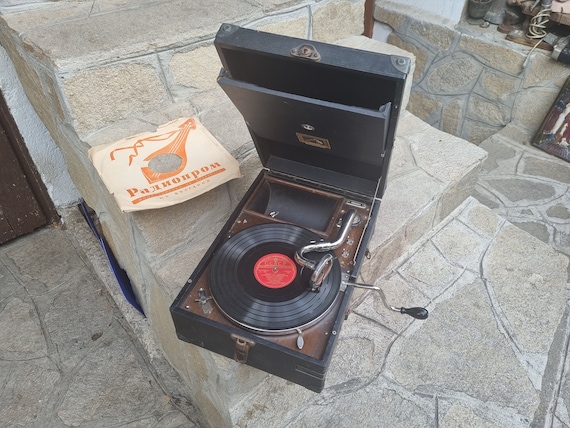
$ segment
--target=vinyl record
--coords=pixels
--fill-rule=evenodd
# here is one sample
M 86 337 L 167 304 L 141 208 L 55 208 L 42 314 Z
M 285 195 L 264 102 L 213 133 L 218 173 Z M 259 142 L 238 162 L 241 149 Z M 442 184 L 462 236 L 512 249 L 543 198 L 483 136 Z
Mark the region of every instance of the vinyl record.
M 314 323 L 326 314 L 339 294 L 341 279 L 341 269 L 336 257 L 331 271 L 322 283 L 319 292 L 309 291 L 308 286 L 312 271 L 297 264 L 294 260 L 294 253 L 302 247 L 320 239 L 317 235 L 306 229 L 287 224 L 263 224 L 243 230 L 224 243 L 214 257 L 210 272 L 210 286 L 212 297 L 224 315 L 234 322 L 249 329 L 270 334 L 276 334 L 294 330 Z M 326 253 L 308 253 L 306 257 L 318 260 Z

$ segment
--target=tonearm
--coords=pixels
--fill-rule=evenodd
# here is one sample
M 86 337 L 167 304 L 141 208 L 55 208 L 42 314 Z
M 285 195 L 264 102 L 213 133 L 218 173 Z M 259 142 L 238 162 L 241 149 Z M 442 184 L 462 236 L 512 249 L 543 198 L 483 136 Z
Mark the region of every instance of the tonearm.
M 323 281 L 330 272 L 335 257 L 329 253 L 325 255 L 318 261 L 314 261 L 306 257 L 305 254 L 313 252 L 328 252 L 338 248 L 345 242 L 351 227 L 360 221 L 355 209 L 350 209 L 346 213 L 343 219 L 343 223 L 337 239 L 332 242 L 327 242 L 311 243 L 297 250 L 294 257 L 296 262 L 300 265 L 309 269 L 313 272 L 310 279 L 310 290 L 314 292 L 319 291 Z M 384 304 L 388 309 L 402 313 L 417 319 L 425 319 L 429 316 L 427 309 L 420 307 L 405 308 L 403 307 L 395 307 L 388 304 L 383 291 L 380 287 L 348 281 L 343 281 L 344 285 L 378 291 Z

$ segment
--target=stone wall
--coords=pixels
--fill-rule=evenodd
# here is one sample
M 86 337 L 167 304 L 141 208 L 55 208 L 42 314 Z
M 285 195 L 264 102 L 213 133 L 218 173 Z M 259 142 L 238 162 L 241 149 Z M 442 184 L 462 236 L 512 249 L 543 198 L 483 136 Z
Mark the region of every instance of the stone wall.
M 414 114 L 439 129 L 478 144 L 507 125 L 515 125 L 529 135 L 534 134 L 570 72 L 568 66 L 551 59 L 548 52 L 537 49 L 527 58 L 530 48 L 506 40 L 504 34 L 498 32 L 493 25 L 486 29 L 461 21 L 456 25 L 448 25 L 443 21 L 436 23 L 425 20 L 421 13 L 410 13 L 409 8 L 397 1 L 375 0 L 374 19 L 394 29 L 388 37 L 388 42 L 414 53 L 417 61 L 409 109 Z

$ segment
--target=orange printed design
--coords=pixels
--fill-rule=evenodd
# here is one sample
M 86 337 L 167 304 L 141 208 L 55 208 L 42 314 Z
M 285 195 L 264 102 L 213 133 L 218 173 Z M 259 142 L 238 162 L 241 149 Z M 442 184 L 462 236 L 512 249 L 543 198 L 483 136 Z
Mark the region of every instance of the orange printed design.
M 125 138 L 110 144 L 94 146 L 89 151 L 89 156 L 106 186 L 124 212 L 165 207 L 193 198 L 206 192 L 225 182 L 240 176 L 239 164 L 201 123 L 197 117 L 184 117 L 160 126 L 153 132 L 148 132 Z
M 179 126 L 178 130 L 168 132 L 163 134 L 155 135 L 137 140 L 134 145 L 113 150 L 110 154 L 111 160 L 115 161 L 115 152 L 121 150 L 132 149 L 134 153 L 129 156 L 129 167 L 132 163 L 133 159 L 139 155 L 138 150 L 144 147 L 145 143 L 171 141 L 158 150 L 147 156 L 144 160 L 147 163 L 158 156 L 167 154 L 171 155 L 175 155 L 180 158 L 180 164 L 176 169 L 166 172 L 159 172 L 152 169 L 147 165 L 141 167 L 141 172 L 150 184 L 165 180 L 175 176 L 185 169 L 188 161 L 186 151 L 186 143 L 188 136 L 191 131 L 196 129 L 196 124 L 194 119 L 190 118 Z
M 195 174 L 193 174 L 194 179 L 190 180 L 191 174 L 186 174 L 171 180 L 164 181 L 157 185 L 154 185 L 149 188 L 137 189 L 139 188 L 132 188 L 126 189 L 127 193 L 130 195 L 132 204 L 137 204 L 149 199 L 163 196 L 167 194 L 179 191 L 190 186 L 195 186 L 201 182 L 206 180 L 218 174 L 224 173 L 226 169 L 222 167 L 222 168 L 209 172 L 205 175 L 199 177 Z

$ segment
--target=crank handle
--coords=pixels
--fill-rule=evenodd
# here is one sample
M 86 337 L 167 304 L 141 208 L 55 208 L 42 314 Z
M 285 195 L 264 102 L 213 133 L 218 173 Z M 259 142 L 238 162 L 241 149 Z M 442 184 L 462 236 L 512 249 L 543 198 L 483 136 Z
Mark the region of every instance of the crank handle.
M 385 295 L 383 291 L 380 287 L 365 284 L 350 282 L 346 282 L 346 285 L 351 285 L 355 287 L 377 291 L 378 292 L 385 307 L 393 311 L 399 312 L 410 316 L 414 318 L 423 320 L 428 318 L 429 313 L 427 309 L 420 307 L 405 308 L 403 307 L 398 308 L 390 305 L 387 303 Z
M 403 314 L 406 314 L 414 318 L 424 320 L 422 319 L 427 319 L 429 314 L 428 310 L 422 307 L 416 307 L 406 308 L 402 307 L 400 308 L 390 307 L 391 310 L 397 311 Z

